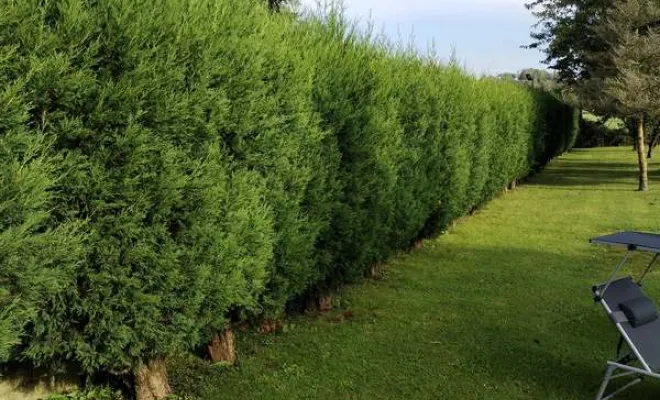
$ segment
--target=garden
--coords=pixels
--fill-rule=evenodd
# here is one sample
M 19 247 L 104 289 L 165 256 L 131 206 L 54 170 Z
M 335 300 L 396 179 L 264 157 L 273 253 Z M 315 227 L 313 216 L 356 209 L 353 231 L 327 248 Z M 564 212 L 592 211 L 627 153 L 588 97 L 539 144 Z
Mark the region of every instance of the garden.
M 335 8 L 301 16 L 256 0 L 0 0 L 0 217 L 0 374 L 14 380 L 18 371 L 31 370 L 34 377 L 81 388 L 68 394 L 52 394 L 51 399 L 107 400 L 122 396 L 139 400 L 249 398 L 580 398 L 598 384 L 609 336 L 602 336 L 604 320 L 589 302 L 588 289 L 615 253 L 590 248 L 588 237 L 624 228 L 659 230 L 651 211 L 660 198 L 653 188 L 641 194 L 631 189 L 636 167 L 629 148 L 570 151 L 579 133 L 581 109 L 558 94 L 500 79 L 470 75 L 453 62 L 447 65 L 360 28 Z M 652 160 L 648 181 L 658 180 Z

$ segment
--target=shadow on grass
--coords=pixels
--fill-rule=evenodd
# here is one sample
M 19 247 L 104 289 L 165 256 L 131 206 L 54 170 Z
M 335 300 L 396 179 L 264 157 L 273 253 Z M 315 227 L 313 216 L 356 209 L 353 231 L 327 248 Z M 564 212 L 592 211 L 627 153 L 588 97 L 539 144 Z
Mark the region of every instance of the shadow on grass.
M 613 251 L 594 259 L 587 250 L 583 255 L 571 256 L 522 248 L 468 248 L 451 250 L 459 253 L 470 252 L 461 263 L 479 265 L 474 271 L 461 277 L 461 281 L 483 281 L 490 282 L 483 289 L 484 294 L 490 293 L 490 299 L 465 313 L 470 319 L 481 313 L 482 317 L 473 320 L 472 325 L 459 326 L 454 335 L 465 334 L 468 339 L 458 342 L 467 364 L 475 366 L 480 375 L 488 377 L 489 382 L 499 382 L 507 387 L 516 387 L 519 393 L 509 393 L 510 398 L 535 398 L 556 399 L 594 398 L 600 385 L 607 360 L 613 358 L 617 338 L 616 328 L 607 319 L 601 308 L 590 300 L 589 282 L 595 283 L 604 280 L 620 254 Z M 628 393 L 616 397 L 618 399 L 652 400 L 660 398 L 660 382 L 648 380 Z M 643 268 L 646 256 L 638 253 L 631 267 L 620 273 L 637 275 Z M 648 294 L 655 298 L 660 293 L 656 276 L 649 283 Z M 480 343 L 477 352 L 474 343 Z
M 443 244 L 441 238 L 434 248 L 424 250 L 401 261 L 405 273 L 393 275 L 394 281 L 387 285 L 400 291 L 401 298 L 414 299 L 415 293 L 442 284 L 446 289 L 434 299 L 421 299 L 408 310 L 399 310 L 400 314 L 414 315 L 415 310 L 424 310 L 427 302 L 441 304 L 449 313 L 458 315 L 451 324 L 437 326 L 439 342 L 447 341 L 446 345 L 458 349 L 462 357 L 461 364 L 474 374 L 467 382 L 483 380 L 483 384 L 473 389 L 475 393 L 487 394 L 486 386 L 500 386 L 499 392 L 489 397 L 500 399 L 503 390 L 516 390 L 507 394 L 509 398 L 577 399 L 594 397 L 600 383 L 607 356 L 615 348 L 616 330 L 590 298 L 589 289 L 592 284 L 605 279 L 609 271 L 600 271 L 597 264 L 586 250 L 583 255 L 573 256 L 519 247 L 500 246 L 490 247 Z M 426 270 L 433 264 L 447 270 L 430 275 L 419 273 L 412 268 Z M 435 361 L 425 360 L 429 368 L 433 368 Z M 587 241 L 587 237 L 574 239 Z
M 530 181 L 534 184 L 546 186 L 553 186 L 562 188 L 571 187 L 578 187 L 587 189 L 591 188 L 593 190 L 597 188 L 604 187 L 602 190 L 615 190 L 610 186 L 620 184 L 629 184 L 630 188 L 625 190 L 634 191 L 636 188 L 637 179 L 635 171 L 615 170 L 595 170 L 572 168 L 561 168 L 561 170 L 546 170 L 541 178 Z
M 638 177 L 637 172 L 637 166 L 634 162 L 628 163 L 614 162 L 610 163 L 604 162 L 595 162 L 591 160 L 573 160 L 557 160 L 541 174 L 534 177 L 529 180 L 530 183 L 539 185 L 565 187 L 580 186 L 586 190 L 590 187 L 611 186 L 604 190 L 618 190 L 610 187 L 613 185 L 620 184 L 630 184 L 630 191 L 635 191 Z M 660 179 L 660 170 L 657 163 L 649 163 L 649 180 Z
M 554 225 L 545 230 L 548 242 L 541 248 L 528 246 L 545 238 L 508 237 L 506 244 L 478 239 L 469 243 L 449 237 L 430 242 L 422 250 L 392 260 L 384 279 L 351 288 L 344 299 L 355 316 L 348 322 L 328 326 L 311 317 L 296 318 L 294 330 L 271 336 L 238 333 L 240 362 L 236 368 L 218 369 L 198 360 L 176 363 L 171 371 L 174 387 L 182 394 L 195 394 L 206 400 L 263 398 L 264 393 L 272 393 L 271 399 L 351 398 L 356 399 L 442 398 L 481 399 L 574 399 L 593 398 L 601 381 L 606 359 L 616 350 L 616 330 L 589 294 L 591 285 L 606 279 L 620 256 L 617 252 L 600 253 L 595 259 L 586 242 L 589 237 L 562 236 L 560 226 Z M 619 398 L 646 400 L 658 398 L 660 387 L 646 381 L 629 394 Z M 654 274 L 649 277 L 648 292 L 652 297 L 660 292 L 660 282 Z M 337 383 L 356 379 L 356 387 L 340 389 Z M 633 258 L 634 272 L 644 268 L 643 260 Z M 365 366 L 379 373 L 364 373 Z
M 618 162 L 597 162 L 590 159 L 586 159 L 582 160 L 578 159 L 572 159 L 570 160 L 557 160 L 555 165 L 561 168 L 565 167 L 574 168 L 586 169 L 593 170 L 622 170 L 635 171 L 637 165 L 632 159 L 630 163 Z
M 488 346 L 485 352 L 475 359 L 474 362 L 488 364 L 488 371 L 484 372 L 492 381 L 506 383 L 513 383 L 532 399 L 542 392 L 545 399 L 571 399 L 588 398 L 595 395 L 601 380 L 605 364 L 605 358 L 602 363 L 603 369 L 589 360 L 571 358 L 559 353 L 561 349 L 553 349 L 542 339 L 537 339 L 538 332 L 528 331 L 526 336 L 519 332 L 515 333 L 505 327 L 496 325 L 485 326 L 490 335 L 494 335 L 500 338 L 500 343 L 496 346 Z
M 501 339 L 499 345 L 486 347 L 486 351 L 471 361 L 488 365 L 488 370 L 484 373 L 496 382 L 515 383 L 530 398 L 536 398 L 540 394 L 547 399 L 578 399 L 595 397 L 601 383 L 607 360 L 614 359 L 615 340 L 606 340 L 608 347 L 603 349 L 608 354 L 599 362 L 594 362 L 593 358 L 576 348 L 576 353 L 587 357 L 581 357 L 567 353 L 566 348 L 551 348 L 542 340 L 535 339 L 539 333 L 529 330 L 525 334 L 515 333 L 503 326 L 495 324 L 480 328 Z M 660 381 L 649 378 L 630 391 L 615 397 L 619 400 L 654 400 L 660 398 Z M 603 332 L 604 336 L 593 336 L 594 341 L 603 342 L 602 337 L 610 337 L 615 329 L 613 325 L 608 327 L 612 332 Z M 609 387 L 610 391 L 622 385 L 626 380 L 615 380 Z

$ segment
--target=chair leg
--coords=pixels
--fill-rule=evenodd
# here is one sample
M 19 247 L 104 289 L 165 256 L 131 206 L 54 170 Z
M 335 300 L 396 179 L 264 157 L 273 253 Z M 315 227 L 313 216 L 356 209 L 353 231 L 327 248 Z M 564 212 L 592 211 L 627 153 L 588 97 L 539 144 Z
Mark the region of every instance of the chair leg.
M 606 392 L 610 382 L 614 379 L 616 379 L 628 376 L 633 376 L 637 375 L 633 372 L 627 372 L 615 375 L 614 376 L 614 372 L 619 368 L 615 365 L 608 365 L 605 372 L 604 378 L 598 393 L 596 400 L 610 400 L 619 394 L 642 382 L 642 377 L 638 376 L 624 385 L 618 389 L 606 395 Z
M 637 378 L 623 386 L 606 397 L 602 400 L 610 400 L 614 398 L 617 395 L 621 393 L 642 382 L 642 378 Z
M 616 368 L 616 366 L 610 365 L 607 366 L 605 373 L 604 378 L 597 396 L 596 395 L 596 400 L 603 400 L 603 397 L 611 379 L 611 377 Z

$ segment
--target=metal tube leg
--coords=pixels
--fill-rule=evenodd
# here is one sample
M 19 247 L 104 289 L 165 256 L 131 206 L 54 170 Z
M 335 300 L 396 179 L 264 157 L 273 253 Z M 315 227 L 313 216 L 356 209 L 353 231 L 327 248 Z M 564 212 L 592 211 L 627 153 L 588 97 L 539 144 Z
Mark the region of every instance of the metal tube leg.
M 639 279 L 637 283 L 641 286 L 642 282 L 650 271 L 655 263 L 658 259 L 660 257 L 660 253 L 657 253 L 653 258 L 642 275 Z
M 602 298 L 604 297 L 605 293 L 611 284 L 615 279 L 619 271 L 628 260 L 630 257 L 633 251 L 632 250 L 628 250 L 621 261 L 620 261 L 611 277 L 602 290 L 598 294 L 599 297 Z
M 611 379 L 611 377 L 616 368 L 616 366 L 610 365 L 607 366 L 605 373 L 604 378 L 597 396 L 595 400 L 603 400 L 603 397 Z
M 638 378 L 634 380 L 623 386 L 606 397 L 602 400 L 610 400 L 614 398 L 617 395 L 642 382 L 642 378 Z

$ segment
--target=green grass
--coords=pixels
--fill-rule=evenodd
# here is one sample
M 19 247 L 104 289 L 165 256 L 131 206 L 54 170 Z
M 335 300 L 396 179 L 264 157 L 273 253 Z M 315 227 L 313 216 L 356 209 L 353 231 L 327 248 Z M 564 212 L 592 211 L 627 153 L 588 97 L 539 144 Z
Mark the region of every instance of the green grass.
M 591 285 L 605 280 L 622 252 L 587 244 L 590 237 L 624 229 L 659 231 L 660 179 L 657 160 L 652 166 L 651 192 L 636 193 L 635 154 L 626 147 L 575 151 L 553 162 L 545 171 L 517 189 L 492 201 L 487 207 L 420 249 L 390 261 L 383 278 L 344 289 L 338 296 L 339 309 L 328 316 L 294 318 L 288 321 L 285 332 L 275 335 L 239 334 L 240 363 L 234 368 L 180 366 L 173 368 L 173 380 L 179 391 L 200 395 L 204 399 L 589 399 L 595 396 L 607 358 L 613 355 L 617 339 L 616 332 L 590 294 Z M 657 399 L 660 395 L 660 384 L 647 381 L 620 399 Z M 648 294 L 660 299 L 660 269 L 648 277 Z M 635 256 L 633 269 L 639 271 L 649 256 Z M 352 317 L 340 323 L 339 313 L 351 311 Z

